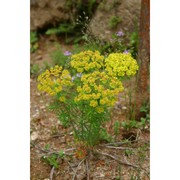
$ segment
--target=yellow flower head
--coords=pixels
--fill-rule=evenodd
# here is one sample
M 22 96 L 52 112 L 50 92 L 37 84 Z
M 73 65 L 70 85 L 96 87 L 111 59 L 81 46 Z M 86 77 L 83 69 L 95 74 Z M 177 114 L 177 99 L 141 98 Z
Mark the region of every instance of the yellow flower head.
M 105 71 L 97 71 L 96 69 L 96 71 L 86 74 L 82 75 L 81 80 L 82 85 L 77 87 L 77 93 L 78 93 L 74 100 L 77 102 L 78 101 L 84 101 L 88 102 L 91 107 L 96 107 L 100 106 L 107 107 L 112 106 L 115 104 L 116 100 L 116 95 L 124 89 L 121 81 L 117 78 L 113 76 L 108 75 Z
M 104 112 L 104 108 L 102 107 L 96 107 L 96 111 L 99 113 L 100 113 Z
M 58 99 L 62 102 L 66 102 L 64 101 L 66 100 L 64 96 L 62 96 Z
M 86 72 L 90 71 L 89 70 L 95 69 L 99 69 L 104 66 L 103 59 L 104 61 L 104 56 L 100 55 L 99 51 L 93 51 L 87 50 L 89 51 L 84 51 L 79 53 L 79 54 L 72 55 L 71 60 L 71 67 L 75 68 L 78 71 L 76 72 L 81 72 L 81 73 L 85 71 Z
M 73 84 L 71 80 L 71 76 L 68 70 L 62 70 L 62 67 L 57 65 L 54 67 L 52 67 L 48 70 L 47 70 L 40 75 L 38 76 L 37 80 L 39 84 L 38 83 L 38 87 L 39 91 L 45 92 L 51 95 L 52 96 L 56 95 L 62 91 L 64 87 L 71 87 Z
M 138 66 L 136 60 L 132 57 L 130 53 L 126 54 L 122 53 L 111 53 L 105 60 L 106 68 L 105 68 L 109 75 L 117 77 L 128 75 L 126 76 L 133 76 L 135 75 L 137 70 L 138 70 Z
M 95 107 L 98 105 L 98 102 L 94 100 L 91 100 L 90 102 L 90 106 Z

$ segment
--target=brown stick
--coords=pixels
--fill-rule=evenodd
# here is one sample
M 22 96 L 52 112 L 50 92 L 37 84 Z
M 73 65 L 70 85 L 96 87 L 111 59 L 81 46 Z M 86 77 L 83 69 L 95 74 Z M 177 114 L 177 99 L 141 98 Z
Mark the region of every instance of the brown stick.
M 55 167 L 53 166 L 50 173 L 50 180 L 53 180 L 53 176 Z
M 134 164 L 124 162 L 120 160 L 116 157 L 106 153 L 101 152 L 103 153 L 97 151 L 99 154 L 104 155 L 116 160 L 117 161 L 124 165 L 130 166 L 136 168 L 141 168 L 139 166 L 133 165 Z
M 87 180 L 90 180 L 89 170 L 88 161 L 86 158 L 86 170 L 87 176 Z
M 109 143 L 102 145 L 99 146 L 105 146 L 114 145 L 118 145 L 129 144 L 133 142 L 137 142 L 135 139 L 134 141 L 130 141 L 129 143 L 129 141 L 125 142 L 117 142 Z
M 38 145 L 32 142 L 30 143 L 32 144 L 34 148 L 38 149 L 43 152 L 47 153 L 48 155 L 53 154 L 59 154 L 59 152 L 57 151 L 52 151 L 45 149 L 42 148 Z M 67 149 L 63 151 L 65 155 L 70 155 L 72 154 L 67 154 L 66 152 L 75 150 L 77 148 L 71 148 Z
M 80 162 L 77 167 L 73 177 L 72 180 L 74 180 L 76 176 L 78 169 L 82 163 L 87 159 L 85 158 L 81 161 Z
M 110 146 L 103 146 L 105 147 L 113 149 L 117 149 L 126 150 L 133 150 L 133 148 L 123 147 Z

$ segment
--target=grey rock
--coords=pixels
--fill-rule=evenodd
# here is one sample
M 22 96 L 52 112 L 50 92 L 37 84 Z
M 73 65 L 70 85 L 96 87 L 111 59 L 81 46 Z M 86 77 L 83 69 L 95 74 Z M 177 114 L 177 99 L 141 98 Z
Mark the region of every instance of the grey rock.
M 34 141 L 37 139 L 38 139 L 38 133 L 34 131 L 35 132 L 32 132 L 31 136 L 31 140 Z
M 30 29 L 33 31 L 46 26 L 50 24 L 53 24 L 51 25 L 70 19 L 69 14 L 66 8 L 66 0 L 50 0 L 52 1 L 46 0 L 31 0 L 30 3 L 31 6 L 30 11 Z
M 141 4 L 141 0 L 103 0 L 99 5 L 96 11 L 96 12 L 90 22 L 89 28 L 88 28 L 90 33 L 91 32 L 93 36 L 97 37 L 102 40 L 109 41 L 111 40 L 112 34 L 118 32 L 118 31 L 122 31 L 126 33 L 130 33 L 134 31 L 135 31 L 136 23 L 138 26 L 139 22 Z M 121 22 L 117 23 L 117 26 L 113 28 L 109 25 L 111 20 L 113 16 L 121 18 Z

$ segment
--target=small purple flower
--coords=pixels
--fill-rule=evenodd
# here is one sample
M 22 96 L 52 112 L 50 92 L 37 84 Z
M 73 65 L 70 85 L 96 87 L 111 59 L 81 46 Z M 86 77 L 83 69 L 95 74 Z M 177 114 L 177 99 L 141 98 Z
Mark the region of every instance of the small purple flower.
M 126 50 L 122 53 L 127 54 L 130 52 L 127 50 Z
M 119 37 L 124 36 L 124 33 L 121 31 L 119 31 L 115 34 Z
M 73 76 L 72 79 L 73 82 L 75 80 L 75 76 Z
M 65 51 L 64 54 L 66 56 L 70 56 L 72 53 L 69 51 Z
M 82 73 L 77 73 L 76 75 L 72 77 L 72 81 L 73 81 L 77 78 L 80 78 L 82 75 Z
M 79 77 L 79 79 L 82 75 L 82 73 L 78 73 L 77 72 L 76 77 Z

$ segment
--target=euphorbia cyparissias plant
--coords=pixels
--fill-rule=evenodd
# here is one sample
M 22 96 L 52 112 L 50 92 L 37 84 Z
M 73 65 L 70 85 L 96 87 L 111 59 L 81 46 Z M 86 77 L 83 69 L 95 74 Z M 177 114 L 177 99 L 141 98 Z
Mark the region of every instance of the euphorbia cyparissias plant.
M 70 67 L 69 69 L 64 69 L 60 66 L 57 65 L 42 73 L 37 79 L 38 83 L 38 89 L 43 92 L 45 92 L 54 97 L 54 103 L 51 109 L 55 110 L 61 122 L 65 125 L 70 125 L 73 127 L 75 138 L 78 141 L 88 146 L 93 146 L 98 143 L 101 137 L 101 132 L 106 130 L 102 128 L 103 122 L 109 120 L 109 116 L 111 107 L 113 107 L 117 100 L 117 95 L 124 90 L 124 88 L 121 81 L 121 77 L 127 76 L 129 77 L 135 75 L 138 69 L 138 66 L 136 60 L 132 58 L 131 53 L 112 53 L 106 57 L 101 55 L 99 51 L 93 51 L 87 50 L 71 56 Z

